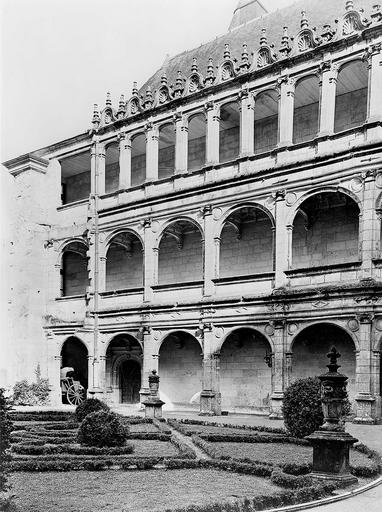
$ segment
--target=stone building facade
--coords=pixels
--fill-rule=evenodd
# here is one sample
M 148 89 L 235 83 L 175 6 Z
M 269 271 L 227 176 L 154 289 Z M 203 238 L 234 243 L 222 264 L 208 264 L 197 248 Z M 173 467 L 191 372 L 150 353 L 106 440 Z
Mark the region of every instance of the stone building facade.
M 283 391 L 294 378 L 322 373 L 328 349 L 334 343 L 341 354 L 342 371 L 349 376 L 349 390 L 357 421 L 372 422 L 381 417 L 382 261 L 381 244 L 382 178 L 382 8 L 374 1 L 303 0 L 268 15 L 258 1 L 241 0 L 236 10 L 228 33 L 196 49 L 169 59 L 139 91 L 135 83 L 131 97 L 114 107 L 108 95 L 104 109 L 95 107 L 91 131 L 6 162 L 17 189 L 15 228 L 12 250 L 15 256 L 11 319 L 14 331 L 10 344 L 15 370 L 7 375 L 9 383 L 31 373 L 37 362 L 52 384 L 52 403 L 61 404 L 60 367 L 73 365 L 87 391 L 112 403 L 137 403 L 148 394 L 148 373 L 157 369 L 161 377 L 161 398 L 172 407 L 200 407 L 201 414 L 219 414 L 223 411 L 248 411 L 280 417 Z

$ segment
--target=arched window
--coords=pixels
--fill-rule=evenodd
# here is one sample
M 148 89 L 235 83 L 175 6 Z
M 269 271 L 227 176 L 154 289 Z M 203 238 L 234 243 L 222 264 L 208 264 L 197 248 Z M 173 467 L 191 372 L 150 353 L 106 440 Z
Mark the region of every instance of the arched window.
M 296 143 L 302 142 L 313 139 L 318 134 L 319 120 L 319 99 L 320 91 L 318 77 L 314 76 L 309 76 L 298 81 L 295 89 L 294 104 L 293 127 L 293 142 Z
M 139 186 L 145 182 L 146 172 L 146 138 L 144 134 L 138 134 L 132 138 L 131 145 L 131 186 Z
M 80 242 L 73 242 L 64 247 L 63 254 L 62 253 L 61 274 L 61 292 L 62 296 L 85 295 L 87 286 L 88 286 L 87 251 L 87 246 Z
M 113 192 L 119 189 L 119 147 L 117 142 L 112 142 L 111 144 L 107 145 L 105 153 L 105 192 L 108 193 Z
M 358 126 L 362 125 L 366 120 L 367 116 L 368 76 L 368 72 L 367 65 L 363 62 L 358 60 L 342 66 L 338 74 L 336 92 L 335 117 L 335 124 L 334 131 L 338 132 Z
M 162 126 L 159 130 L 159 143 L 158 166 L 158 178 L 160 179 L 168 177 L 174 175 L 175 165 L 175 130 L 173 124 L 167 124 Z
M 326 265 L 358 261 L 359 257 L 358 251 L 359 227 L 359 207 L 351 197 L 339 192 L 325 192 L 311 196 L 302 203 L 294 219 L 293 226 L 292 253 L 292 262 L 293 268 L 308 268 Z
M 191 171 L 200 168 L 205 164 L 206 156 L 206 120 L 204 114 L 198 114 L 191 117 L 188 123 L 188 170 Z
M 61 354 L 61 378 L 71 378 L 81 384 L 85 390 L 85 396 L 88 385 L 88 351 L 85 345 L 77 338 L 71 335 L 64 343 L 62 347 Z M 68 390 L 62 394 L 62 399 L 63 403 L 71 403 L 73 397 L 69 390 Z
M 113 290 L 139 288 L 143 287 L 143 249 L 142 244 L 137 236 L 129 232 L 123 232 L 112 238 L 107 252 L 106 263 L 106 290 L 111 291 Z
M 265 273 L 273 271 L 273 237 L 272 224 L 269 218 L 262 210 L 252 207 L 246 207 L 232 213 L 225 222 L 220 238 L 220 262 L 219 277 L 229 277 L 261 273 Z
M 271 150 L 276 147 L 278 140 L 278 93 L 274 90 L 269 90 L 261 93 L 256 97 L 255 102 L 254 117 L 255 121 L 254 136 L 255 137 L 254 146 L 255 153 L 259 153 Z
M 159 259 L 158 263 L 159 271 L 159 284 L 169 284 L 193 281 L 199 281 L 203 279 L 203 253 L 202 236 L 200 230 L 193 223 L 186 220 L 180 220 L 167 227 L 162 236 L 159 247 Z
M 221 106 L 220 111 L 219 138 L 219 161 L 224 162 L 232 160 L 238 157 L 240 152 L 240 116 L 239 107 L 237 102 L 232 102 Z

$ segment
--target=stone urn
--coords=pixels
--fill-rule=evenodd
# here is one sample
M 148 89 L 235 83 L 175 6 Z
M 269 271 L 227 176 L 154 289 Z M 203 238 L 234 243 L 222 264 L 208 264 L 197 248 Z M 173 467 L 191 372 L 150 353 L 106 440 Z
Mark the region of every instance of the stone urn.
M 142 402 L 145 407 L 145 417 L 158 418 L 162 417 L 162 406 L 166 403 L 159 399 L 159 383 L 160 379 L 158 374 L 154 369 L 148 377 L 149 383 L 149 394 L 146 400 Z

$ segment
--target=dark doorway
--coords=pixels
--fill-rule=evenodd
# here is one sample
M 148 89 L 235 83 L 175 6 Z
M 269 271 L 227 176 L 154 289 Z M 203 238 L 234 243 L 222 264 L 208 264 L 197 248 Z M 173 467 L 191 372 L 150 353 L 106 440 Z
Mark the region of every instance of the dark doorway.
M 141 371 L 139 363 L 133 360 L 126 360 L 121 364 L 120 369 L 120 381 L 121 399 L 121 403 L 135 403 L 139 402 L 140 398 L 139 392 L 141 385 Z

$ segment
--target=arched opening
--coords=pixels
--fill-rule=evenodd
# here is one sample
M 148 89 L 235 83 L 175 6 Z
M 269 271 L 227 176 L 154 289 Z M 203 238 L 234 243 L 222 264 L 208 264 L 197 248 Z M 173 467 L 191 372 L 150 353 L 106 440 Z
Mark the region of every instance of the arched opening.
M 319 104 L 320 90 L 318 76 L 309 76 L 298 81 L 295 88 L 294 103 L 293 128 L 293 142 L 296 143 L 302 142 L 313 139 L 317 135 L 319 124 Z
M 77 337 L 71 336 L 64 343 L 61 350 L 61 369 L 73 368 L 73 372 L 65 372 L 65 375 L 72 377 L 74 381 L 78 381 L 87 391 L 88 387 L 88 352 L 86 347 Z M 62 402 L 67 404 L 66 394 L 62 393 Z
M 107 391 L 111 396 L 112 403 L 120 403 L 131 404 L 138 403 L 140 399 L 139 391 L 141 387 L 141 369 L 143 356 L 141 347 L 137 340 L 132 336 L 127 334 L 119 334 L 114 337 L 107 348 L 106 355 L 106 381 Z
M 293 223 L 292 258 L 293 268 L 304 268 L 335 264 L 355 262 L 360 258 L 358 254 L 359 248 L 359 208 L 355 201 L 344 193 L 336 192 L 326 192 L 313 195 L 304 201 L 300 206 Z
M 112 238 L 110 242 L 106 257 L 106 290 L 131 289 L 143 287 L 143 248 L 140 239 L 132 233 L 128 232 L 122 232 Z
M 366 122 L 367 114 L 368 90 L 368 74 L 367 63 L 358 60 L 343 66 L 338 73 L 336 91 L 335 116 L 335 121 L 334 130 L 336 133 L 341 131 L 359 126 Z
M 88 270 L 87 247 L 84 243 L 78 242 L 72 242 L 65 246 L 62 256 L 61 265 L 61 295 L 66 296 L 85 295 L 88 284 Z
M 292 350 L 293 354 L 292 365 L 292 381 L 300 378 L 313 377 L 327 372 L 326 366 L 329 361 L 326 356 L 333 344 L 341 355 L 339 361 L 341 367 L 338 371 L 344 374 L 349 378 L 347 388 L 350 400 L 355 396 L 356 372 L 355 345 L 350 335 L 343 329 L 335 325 L 328 323 L 315 324 L 304 329 L 298 334 L 293 342 Z
M 220 239 L 220 277 L 226 277 L 271 272 L 273 269 L 273 235 L 272 224 L 268 216 L 260 209 L 253 207 L 246 207 L 235 211 L 228 217 L 224 224 Z
M 160 179 L 168 177 L 173 175 L 175 170 L 175 130 L 173 124 L 166 124 L 161 126 L 159 130 L 159 141 L 158 164 L 158 178 Z
M 167 405 L 171 405 L 175 407 L 194 405 L 196 407 L 199 402 L 199 394 L 202 388 L 202 350 L 197 340 L 191 335 L 182 331 L 178 331 L 168 335 L 163 342 L 160 348 L 159 357 L 160 395 Z
M 131 183 L 132 187 L 141 185 L 145 182 L 146 172 L 146 138 L 144 134 L 138 134 L 132 138 L 131 143 Z
M 202 236 L 198 227 L 190 221 L 184 220 L 180 220 L 172 224 L 166 228 L 162 236 L 159 246 L 158 275 L 158 284 L 166 284 L 181 283 L 195 281 L 199 281 L 203 279 L 203 251 Z
M 105 192 L 110 193 L 119 190 L 119 147 L 117 142 L 113 142 L 106 146 L 105 157 Z
M 255 123 L 254 132 L 254 149 L 255 153 L 259 153 L 269 151 L 277 146 L 278 138 L 278 93 L 274 90 L 270 90 L 260 93 L 255 100 L 254 119 Z
M 220 352 L 220 384 L 222 409 L 230 411 L 245 409 L 261 412 L 269 410 L 271 390 L 271 370 L 264 358 L 271 355 L 271 347 L 265 336 L 258 332 L 248 328 L 240 328 L 233 331 L 225 340 Z
M 240 114 L 238 102 L 232 102 L 221 106 L 220 111 L 219 136 L 219 160 L 221 163 L 238 158 L 240 151 Z
M 206 157 L 206 120 L 204 114 L 198 114 L 190 117 L 188 124 L 188 172 L 202 167 L 205 163 Z

